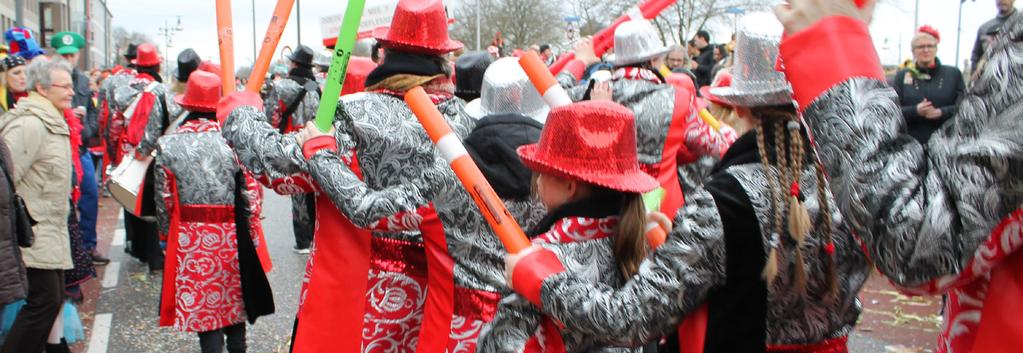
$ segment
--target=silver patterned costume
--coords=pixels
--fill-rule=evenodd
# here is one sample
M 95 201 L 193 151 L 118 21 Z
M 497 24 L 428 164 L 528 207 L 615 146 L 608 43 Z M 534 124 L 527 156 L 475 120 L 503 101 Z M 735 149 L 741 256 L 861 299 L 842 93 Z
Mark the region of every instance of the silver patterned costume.
M 244 175 L 245 185 L 236 185 L 238 173 L 244 173 L 220 133 L 219 125 L 210 112 L 207 118 L 190 119 L 172 133 L 159 139 L 156 160 L 155 182 L 160 191 L 156 199 L 158 224 L 161 233 L 168 236 L 167 258 L 161 305 L 161 326 L 173 325 L 180 330 L 190 332 L 204 332 L 223 328 L 244 322 L 246 318 L 245 302 L 243 298 L 241 268 L 237 236 L 248 235 L 258 252 L 266 253 L 266 245 L 263 239 L 260 223 L 261 188 L 250 176 Z M 248 224 L 236 224 L 236 195 L 244 195 Z M 242 193 L 235 193 L 237 187 L 243 188 Z M 250 227 L 242 231 L 241 226 Z
M 101 115 L 103 119 L 102 123 L 105 128 L 101 132 L 103 138 L 106 145 L 106 152 L 111 162 L 115 164 L 119 162 L 117 150 L 119 146 L 118 140 L 126 125 L 123 118 L 119 115 L 126 108 L 131 97 L 135 95 L 134 90 L 130 89 L 121 92 L 119 100 L 116 92 L 123 87 L 128 87 L 135 74 L 130 70 L 126 69 L 118 73 L 105 79 L 102 84 L 99 91 Z
M 1023 243 L 1019 241 L 1023 192 L 1019 182 L 1023 171 L 1023 73 L 1023 17 L 1017 14 L 1010 17 L 985 54 L 987 62 L 960 105 L 958 114 L 931 137 L 926 150 L 906 132 L 895 93 L 881 78 L 879 65 L 869 60 L 851 61 L 860 67 L 850 67 L 820 83 L 805 72 L 787 71 L 831 178 L 841 211 L 863 241 L 879 271 L 910 293 L 948 294 L 945 304 L 945 324 L 939 341 L 938 352 L 969 352 L 980 327 L 988 293 L 998 284 L 990 282 L 993 271 Z M 850 18 L 826 20 L 782 43 L 782 54 L 787 63 L 805 63 L 829 55 L 854 57 L 857 52 L 873 53 L 864 25 Z M 837 23 L 853 30 L 831 41 L 811 38 Z M 821 47 L 827 54 L 805 48 Z
M 164 133 L 169 124 L 174 118 L 176 113 L 180 113 L 180 106 L 177 112 L 172 111 L 170 102 L 173 98 L 168 93 L 168 87 L 159 82 L 151 92 L 156 97 L 150 107 L 145 107 L 140 104 L 135 109 L 149 109 L 148 118 L 142 132 L 141 137 L 134 149 L 137 153 L 144 156 L 148 156 L 156 149 L 158 140 Z M 132 88 L 139 94 L 150 94 L 144 91 L 147 85 L 152 81 L 141 79 L 137 79 L 131 83 Z M 131 116 L 125 116 L 125 126 L 131 127 Z M 125 133 L 132 134 L 131 128 L 128 128 Z M 172 106 L 177 107 L 176 103 Z
M 614 345 L 637 346 L 656 339 L 670 332 L 688 314 L 704 303 L 710 306 L 707 352 L 763 351 L 766 345 L 810 344 L 843 337 L 851 331 L 861 310 L 856 294 L 868 276 L 867 262 L 850 231 L 836 211 L 831 215 L 818 215 L 816 178 L 812 168 L 804 168 L 801 185 L 811 219 L 830 217 L 836 220 L 833 232 L 839 287 L 837 295 L 831 299 L 826 292 L 823 256 L 825 230 L 815 227 L 804 245 L 808 281 L 806 298 L 792 289 L 792 259 L 789 252 L 779 252 L 779 274 L 772 286 L 767 287 L 760 275 L 769 247 L 771 199 L 752 133 L 747 133 L 733 145 L 710 180 L 686 195 L 686 203 L 675 218 L 676 227 L 665 242 L 641 265 L 639 273 L 618 289 L 595 285 L 567 273 L 554 275 L 544 280 L 541 293 L 544 311 L 570 327 Z M 721 311 L 718 302 L 730 306 L 759 302 L 762 307 Z M 795 246 L 791 239 L 784 239 L 783 248 Z
M 562 260 L 568 271 L 589 282 L 598 283 L 612 287 L 620 287 L 623 281 L 622 276 L 615 260 L 613 249 L 615 227 L 619 217 L 596 218 L 576 217 L 566 217 L 556 222 L 550 231 L 535 238 L 532 243 L 553 251 Z M 544 314 L 527 300 L 519 295 L 512 293 L 502 298 L 493 321 L 488 324 L 481 333 L 479 341 L 478 351 L 491 353 L 500 352 L 519 352 L 528 344 L 535 344 L 539 347 L 550 347 L 544 339 L 552 325 L 543 326 Z M 564 343 L 566 352 L 638 352 L 642 350 L 622 348 L 605 348 L 591 338 L 574 331 L 570 326 L 552 334 L 560 334 Z
M 450 351 L 473 351 L 477 332 L 489 318 L 499 295 L 497 291 L 504 286 L 501 264 L 503 260 L 503 248 L 445 161 L 439 156 L 421 126 L 401 99 L 391 95 L 378 93 L 359 93 L 344 97 L 335 122 L 337 146 L 340 154 L 322 150 L 307 162 L 294 139 L 278 133 L 262 121 L 262 115 L 250 108 L 241 108 L 232 113 L 225 125 L 225 136 L 237 150 L 242 163 L 255 173 L 271 179 L 285 179 L 308 170 L 309 175 L 296 177 L 316 180 L 314 184 L 358 227 L 375 230 L 373 238 L 423 244 L 423 236 L 418 229 L 423 218 L 419 211 L 431 201 L 443 225 L 449 255 L 454 261 L 455 315 L 459 316 L 459 306 L 469 316 L 452 320 Z M 439 102 L 438 107 L 458 136 L 463 137 L 470 132 L 476 121 L 464 113 L 464 103 L 458 99 L 450 98 Z M 354 149 L 363 176 L 362 180 L 344 165 L 351 160 Z
M 309 91 L 295 80 L 291 79 L 283 79 L 278 81 L 266 84 L 267 92 L 264 98 L 264 110 L 268 115 L 271 125 L 284 133 L 296 131 L 314 119 L 320 98 L 318 93 Z M 310 247 L 313 236 L 315 224 L 315 195 L 310 193 L 291 194 L 292 208 L 292 222 L 293 230 L 296 240 L 296 249 L 302 249 Z M 298 105 L 290 116 L 283 116 L 289 109 L 289 105 L 294 104 L 296 101 Z

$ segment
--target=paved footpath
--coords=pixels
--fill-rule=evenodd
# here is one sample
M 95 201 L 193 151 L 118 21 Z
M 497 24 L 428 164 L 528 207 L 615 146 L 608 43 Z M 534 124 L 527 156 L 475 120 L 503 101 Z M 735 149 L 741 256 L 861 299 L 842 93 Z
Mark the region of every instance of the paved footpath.
M 146 266 L 124 252 L 123 222 L 119 205 L 112 198 L 101 198 L 99 223 L 100 249 L 109 249 L 111 264 L 97 269 L 100 277 L 85 284 L 86 301 L 81 308 L 81 315 L 86 327 L 86 340 L 75 345 L 72 350 L 77 353 L 170 353 L 198 351 L 198 338 L 193 334 L 181 333 L 172 328 L 156 326 L 161 277 L 150 275 Z M 865 309 L 856 331 L 850 339 L 850 351 L 854 353 L 919 353 L 932 351 L 941 320 L 938 314 L 940 297 L 908 298 L 897 293 L 882 277 L 874 275 L 861 294 Z M 265 194 L 263 223 L 274 266 L 269 278 L 275 294 L 276 314 L 262 318 L 248 330 L 249 352 L 287 352 L 306 256 L 292 252 L 294 241 L 291 224 L 290 199 L 266 190 Z

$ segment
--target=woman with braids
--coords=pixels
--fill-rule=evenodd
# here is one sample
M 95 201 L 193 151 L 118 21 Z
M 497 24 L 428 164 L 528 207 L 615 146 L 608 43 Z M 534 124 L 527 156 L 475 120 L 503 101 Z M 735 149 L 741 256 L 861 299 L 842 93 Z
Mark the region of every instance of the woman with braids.
M 735 73 L 731 87 L 714 88 L 714 94 L 735 106 L 740 116 L 755 127 L 732 145 L 706 183 L 686 195 L 686 203 L 674 218 L 675 227 L 666 241 L 639 266 L 638 272 L 618 288 L 599 285 L 564 270 L 571 265 L 552 252 L 533 248 L 508 258 L 506 264 L 514 289 L 568 329 L 599 339 L 602 344 L 636 347 L 674 331 L 681 319 L 705 303 L 707 310 L 705 334 L 699 335 L 680 333 L 688 348 L 703 352 L 846 352 L 846 338 L 854 326 L 861 311 L 857 295 L 868 276 L 867 259 L 834 205 L 827 183 L 793 105 L 789 85 L 780 72 L 774 71 L 781 29 L 776 19 L 766 14 L 750 14 L 743 21 L 738 36 Z
M 648 250 L 645 235 L 646 210 L 641 195 L 658 187 L 657 181 L 641 170 L 636 158 L 634 118 L 632 112 L 618 104 L 605 101 L 589 101 L 552 109 L 538 143 L 517 148 L 519 157 L 536 175 L 536 194 L 550 212 L 529 233 L 534 244 L 558 253 L 570 267 L 571 271 L 594 282 L 616 287 L 636 273 Z M 494 318 L 482 332 L 478 348 L 479 352 L 631 352 L 636 350 L 604 347 L 592 338 L 573 331 L 570 327 L 560 331 L 554 321 L 546 317 L 524 298 L 518 295 L 508 295 L 502 299 Z M 594 131 L 606 131 L 606 135 L 591 134 Z

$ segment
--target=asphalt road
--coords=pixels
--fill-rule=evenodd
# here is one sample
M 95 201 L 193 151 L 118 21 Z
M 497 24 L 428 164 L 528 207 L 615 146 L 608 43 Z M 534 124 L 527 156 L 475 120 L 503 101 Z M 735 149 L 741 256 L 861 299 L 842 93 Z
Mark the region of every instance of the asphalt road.
M 157 327 L 157 310 L 161 278 L 150 275 L 146 266 L 123 252 L 123 221 L 117 216 L 121 211 L 113 199 L 102 198 L 99 225 L 101 250 L 109 246 L 113 264 L 98 268 L 100 278 L 85 285 L 87 299 L 80 311 L 86 326 L 86 340 L 73 346 L 75 353 L 171 353 L 200 351 L 196 334 L 181 333 L 170 327 Z M 886 281 L 876 276 L 867 283 L 861 295 L 865 309 L 856 331 L 850 336 L 849 347 L 852 353 L 919 353 L 932 351 L 940 318 L 936 316 L 940 298 L 907 298 L 893 291 Z M 307 257 L 293 252 L 294 241 L 291 224 L 290 199 L 266 190 L 265 194 L 263 223 L 274 267 L 269 276 L 275 295 L 276 314 L 262 318 L 248 329 L 249 353 L 287 352 L 303 273 Z

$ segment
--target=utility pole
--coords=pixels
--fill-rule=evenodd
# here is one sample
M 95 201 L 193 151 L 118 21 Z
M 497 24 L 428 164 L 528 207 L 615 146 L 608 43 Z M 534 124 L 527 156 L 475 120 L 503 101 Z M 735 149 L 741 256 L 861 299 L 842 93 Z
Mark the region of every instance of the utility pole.
M 919 5 L 920 1 L 919 0 L 915 0 L 914 15 L 914 25 L 913 29 L 915 30 L 919 28 L 920 27 L 919 20 Z
M 255 19 L 256 19 L 255 12 L 255 0 L 252 0 L 252 36 L 253 40 L 252 53 L 252 58 L 253 62 L 256 58 L 257 44 L 256 22 Z
M 960 62 L 961 34 L 962 28 L 962 13 L 963 5 L 966 0 L 960 0 L 958 16 L 957 34 L 956 41 L 956 47 L 955 66 L 959 68 Z M 977 0 L 973 0 L 974 2 Z M 970 63 L 975 64 L 976 63 Z
M 476 50 L 481 50 L 481 0 L 477 0 L 476 3 Z
M 24 26 L 23 17 L 24 13 L 23 15 L 24 0 L 15 0 L 15 12 L 16 16 L 14 26 L 19 27 Z
M 182 31 L 183 29 L 181 25 L 181 16 L 177 16 L 177 23 L 173 26 L 168 25 L 167 21 L 165 19 L 165 26 L 158 28 L 159 35 L 163 36 L 165 41 L 164 62 L 163 68 L 164 72 L 164 76 L 167 76 L 169 72 L 169 64 L 165 64 L 169 62 L 170 49 L 173 45 L 172 41 L 174 35 L 178 32 Z

